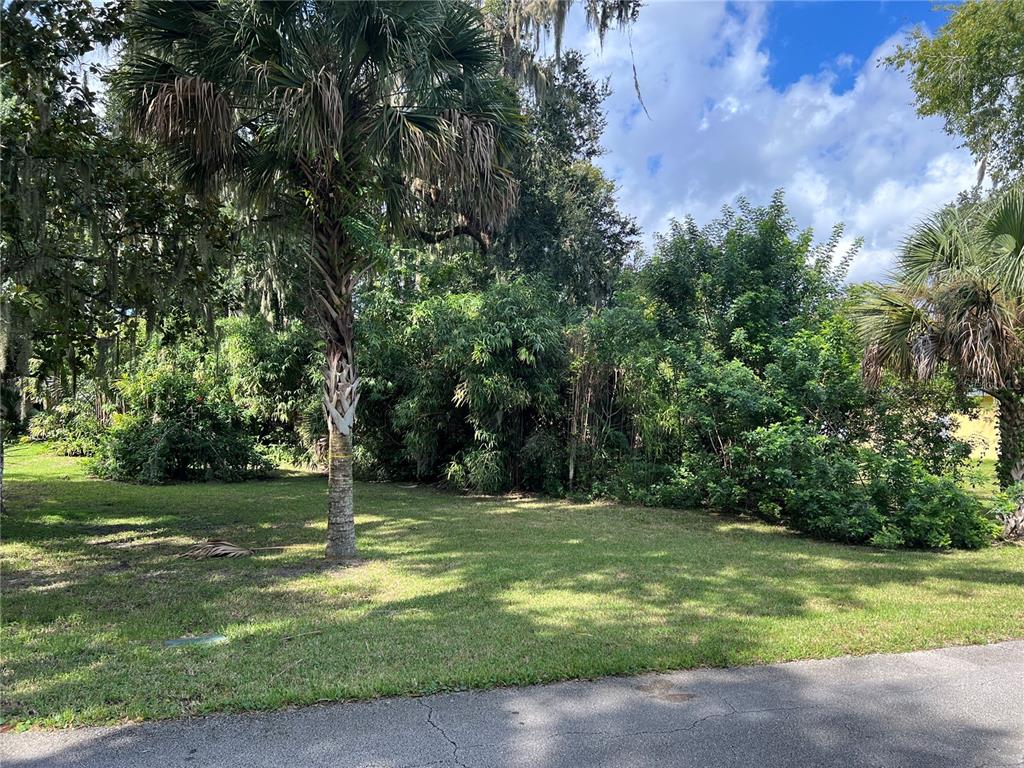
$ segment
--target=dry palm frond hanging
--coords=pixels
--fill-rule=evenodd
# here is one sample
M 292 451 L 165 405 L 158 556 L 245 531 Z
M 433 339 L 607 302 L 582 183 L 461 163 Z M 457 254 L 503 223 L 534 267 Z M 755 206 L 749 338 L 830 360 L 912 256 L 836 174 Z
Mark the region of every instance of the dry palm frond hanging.
M 255 549 L 243 548 L 224 540 L 211 539 L 184 552 L 179 557 L 194 559 L 202 559 L 222 557 L 236 557 L 249 556 L 255 553 Z

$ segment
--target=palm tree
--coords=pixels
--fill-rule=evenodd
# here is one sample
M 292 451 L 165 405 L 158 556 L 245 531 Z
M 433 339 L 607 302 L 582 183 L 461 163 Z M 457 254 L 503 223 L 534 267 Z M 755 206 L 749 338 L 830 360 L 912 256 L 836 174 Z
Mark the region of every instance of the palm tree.
M 905 243 L 889 284 L 871 285 L 856 309 L 862 335 L 866 343 L 865 375 L 876 384 L 884 367 L 908 378 L 929 378 L 944 363 L 962 383 L 990 393 L 998 404 L 999 447 L 997 473 L 1002 488 L 1024 480 L 1024 190 L 1017 187 L 984 204 L 947 208 L 915 229 Z
M 324 403 L 329 432 L 328 559 L 345 560 L 356 555 L 352 492 L 352 432 L 359 391 L 353 335 L 353 292 L 361 276 L 373 266 L 381 232 L 422 234 L 425 240 L 492 230 L 502 223 L 515 203 L 517 187 L 505 163 L 522 130 L 516 93 L 501 76 L 499 51 L 477 8 L 463 1 L 332 2 L 328 0 L 193 0 L 189 2 L 141 0 L 128 17 L 124 56 L 114 79 L 114 91 L 129 125 L 170 149 L 182 178 L 203 194 L 230 188 L 244 205 L 285 212 L 309 233 L 314 300 L 326 343 Z M 419 225 L 426 216 L 434 232 Z

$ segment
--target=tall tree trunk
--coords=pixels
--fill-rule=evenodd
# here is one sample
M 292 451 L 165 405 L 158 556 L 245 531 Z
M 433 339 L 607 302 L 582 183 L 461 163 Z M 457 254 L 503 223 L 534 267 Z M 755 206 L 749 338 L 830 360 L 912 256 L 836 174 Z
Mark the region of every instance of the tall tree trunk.
M 1012 388 L 996 392 L 994 396 L 998 403 L 999 450 L 997 468 L 997 474 L 1000 486 L 1004 489 L 1015 483 L 1024 483 L 1024 393 L 1021 389 L 1022 378 L 1018 377 Z M 1015 507 L 1003 519 L 1003 538 L 1010 540 L 1024 540 L 1024 494 L 1018 494 Z
M 356 556 L 356 542 L 354 516 L 352 471 L 353 467 L 353 445 L 352 434 L 358 397 L 358 379 L 355 362 L 353 292 L 357 276 L 351 269 L 354 260 L 345 253 L 345 238 L 340 223 L 319 222 L 314 231 L 315 263 L 322 280 L 322 290 L 318 292 L 319 310 L 325 334 L 326 352 L 324 402 L 329 438 L 328 463 L 328 504 L 326 557 L 333 561 L 353 560 Z
M 358 382 L 354 374 L 353 351 L 350 334 L 347 342 L 334 339 L 328 340 L 327 365 L 325 377 L 325 402 L 329 434 L 328 516 L 326 557 L 331 560 L 349 560 L 356 557 L 353 491 L 353 449 L 352 430 L 356 404 L 358 397 L 356 390 Z
M 999 441 L 997 475 L 1001 487 L 1005 488 L 1016 482 L 1024 482 L 1024 393 L 1015 388 L 996 392 L 994 396 L 998 403 L 998 419 Z

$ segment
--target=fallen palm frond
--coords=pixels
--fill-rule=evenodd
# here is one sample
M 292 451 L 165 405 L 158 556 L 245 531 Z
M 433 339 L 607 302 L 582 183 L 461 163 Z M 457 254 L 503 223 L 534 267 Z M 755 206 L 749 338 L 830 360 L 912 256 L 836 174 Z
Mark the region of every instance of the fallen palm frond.
M 198 545 L 177 556 L 192 559 L 201 559 L 221 557 L 239 557 L 252 555 L 261 551 L 283 550 L 290 547 L 281 545 L 251 548 L 241 547 L 225 540 L 211 539 L 204 543 Z
M 212 539 L 204 543 L 196 546 L 179 555 L 179 557 L 194 559 L 202 559 L 222 557 L 240 557 L 254 554 L 255 550 L 238 546 L 225 540 Z

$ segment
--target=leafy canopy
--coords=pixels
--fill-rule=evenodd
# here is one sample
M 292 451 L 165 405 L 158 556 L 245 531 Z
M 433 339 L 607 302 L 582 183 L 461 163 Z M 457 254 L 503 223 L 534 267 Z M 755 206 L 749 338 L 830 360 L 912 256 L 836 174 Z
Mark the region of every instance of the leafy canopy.
M 1007 182 L 1019 176 L 1024 163 L 1024 4 L 1017 0 L 970 0 L 960 5 L 952 6 L 949 20 L 934 37 L 928 37 L 921 28 L 913 31 L 908 41 L 886 60 L 890 66 L 908 70 L 916 95 L 919 114 L 943 116 L 948 134 L 962 136 L 966 145 L 983 164 L 981 174 L 988 168 L 996 182 Z
M 465 213 L 489 225 L 502 220 L 515 200 L 516 184 L 503 162 L 520 131 L 516 96 L 499 74 L 499 54 L 478 10 L 464 2 L 262 2 L 184 3 L 144 0 L 130 17 L 127 48 L 117 80 L 126 115 L 133 126 L 164 141 L 173 149 L 181 175 L 200 191 L 212 191 L 232 181 L 242 200 L 262 207 L 309 208 L 317 221 L 373 222 L 381 215 L 398 230 L 423 212 Z

